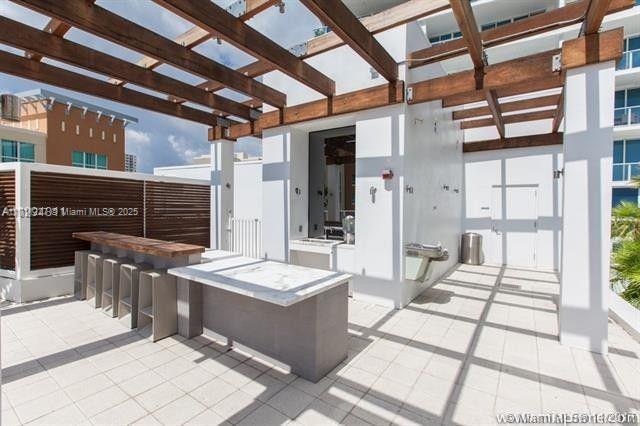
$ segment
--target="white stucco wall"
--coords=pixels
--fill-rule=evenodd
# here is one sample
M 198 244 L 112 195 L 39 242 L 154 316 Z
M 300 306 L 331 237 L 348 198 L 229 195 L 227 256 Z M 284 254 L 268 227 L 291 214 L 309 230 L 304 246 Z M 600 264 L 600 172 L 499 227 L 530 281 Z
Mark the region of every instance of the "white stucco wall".
M 264 257 L 280 261 L 288 261 L 289 255 L 289 240 L 308 236 L 308 156 L 309 152 L 308 133 L 296 128 L 287 126 L 263 131 L 262 202 L 263 206 L 262 221 L 262 236 Z
M 496 212 L 492 210 L 501 207 L 501 203 L 497 203 L 491 198 L 511 188 L 526 187 L 535 188 L 537 193 L 537 231 L 533 237 L 535 241 L 536 267 L 545 270 L 560 270 L 562 215 L 562 180 L 553 178 L 553 170 L 563 169 L 562 146 L 554 146 L 498 150 L 464 154 L 464 189 L 463 228 L 465 232 L 476 232 L 483 235 L 485 261 L 489 264 L 500 265 L 508 262 L 508 258 L 522 258 L 525 254 L 521 252 L 527 249 L 518 243 L 518 239 L 509 237 L 510 233 L 521 233 L 519 218 L 510 212 L 507 204 L 502 211 Z M 492 217 L 503 218 L 505 228 L 500 236 L 493 230 Z

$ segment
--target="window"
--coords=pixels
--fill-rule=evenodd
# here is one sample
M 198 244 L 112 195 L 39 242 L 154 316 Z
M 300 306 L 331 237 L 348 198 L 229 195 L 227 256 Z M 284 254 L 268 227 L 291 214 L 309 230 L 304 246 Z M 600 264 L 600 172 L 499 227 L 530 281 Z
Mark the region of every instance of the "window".
M 104 140 L 105 140 L 106 137 L 104 129 L 101 133 L 101 139 Z
M 117 136 L 114 132 L 113 137 L 113 143 L 116 143 L 117 141 Z
M 616 207 L 622 202 L 629 202 L 634 204 L 638 204 L 638 188 L 614 188 L 612 192 L 612 207 Z
M 106 170 L 108 165 L 108 159 L 106 155 L 102 154 L 98 154 L 86 152 L 74 151 L 72 154 L 72 165 L 75 167 L 80 167 L 94 169 L 99 169 Z
M 80 126 L 78 125 L 76 125 L 75 128 L 76 135 L 79 135 L 80 133 Z
M 484 31 L 492 29 L 504 25 L 524 19 L 536 15 L 543 13 L 547 10 L 545 9 L 539 9 L 526 14 L 515 17 L 487 23 L 481 25 L 480 31 Z M 445 41 L 457 39 L 463 37 L 460 31 L 450 33 L 429 37 L 430 44 L 437 44 Z
M 35 162 L 35 145 L 30 143 L 8 140 L 2 140 L 1 148 L 2 162 Z
M 92 138 L 93 138 L 93 128 L 89 128 L 89 137 Z
M 61 121 L 61 131 L 64 132 L 66 131 L 66 125 L 65 121 Z
M 615 92 L 614 121 L 615 126 L 636 124 L 640 123 L 640 88 L 636 88 L 634 89 L 620 90 Z
M 613 181 L 628 181 L 632 178 L 640 175 L 640 139 L 636 139 L 632 140 L 622 140 L 614 141 L 613 154 Z

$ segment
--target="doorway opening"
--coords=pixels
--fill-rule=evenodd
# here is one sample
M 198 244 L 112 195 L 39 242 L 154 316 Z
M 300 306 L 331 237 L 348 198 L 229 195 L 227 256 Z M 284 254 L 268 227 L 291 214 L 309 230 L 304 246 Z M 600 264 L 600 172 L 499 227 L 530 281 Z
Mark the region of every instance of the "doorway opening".
M 355 239 L 354 225 L 355 221 L 355 196 L 356 174 L 355 164 L 356 144 L 355 126 L 310 133 L 309 178 L 309 237 L 344 241 L 348 243 L 353 243 Z

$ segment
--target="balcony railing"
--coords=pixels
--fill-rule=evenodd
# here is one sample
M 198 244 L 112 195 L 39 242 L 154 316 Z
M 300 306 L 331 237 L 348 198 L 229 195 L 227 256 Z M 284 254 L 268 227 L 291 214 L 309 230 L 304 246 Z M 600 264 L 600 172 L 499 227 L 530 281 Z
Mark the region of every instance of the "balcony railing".
M 630 180 L 634 177 L 640 176 L 640 162 L 633 163 L 621 163 L 613 164 L 613 181 L 620 181 L 625 182 Z
M 631 107 L 616 108 L 614 111 L 614 126 L 621 126 L 635 124 L 640 124 L 640 106 L 635 106 Z
M 623 70 L 640 67 L 640 49 L 633 50 L 624 52 L 622 57 L 618 63 L 616 67 L 617 70 Z

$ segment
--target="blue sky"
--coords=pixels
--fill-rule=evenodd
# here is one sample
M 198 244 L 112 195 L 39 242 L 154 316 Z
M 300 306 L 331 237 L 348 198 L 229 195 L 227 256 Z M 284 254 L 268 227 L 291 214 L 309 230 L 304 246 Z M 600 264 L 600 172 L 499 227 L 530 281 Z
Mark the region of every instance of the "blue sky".
M 40 87 L 47 87 L 55 91 L 137 117 L 140 123 L 127 126 L 127 152 L 138 156 L 138 167 L 140 172 L 152 172 L 153 167 L 188 164 L 194 156 L 208 153 L 207 126 L 88 96 L 0 73 L 0 93 L 14 93 Z M 321 23 L 296 0 L 285 0 L 285 14 L 280 14 L 278 8 L 273 7 L 247 22 L 247 23 L 284 47 L 288 47 L 312 37 L 314 29 Z M 150 0 L 98 0 L 97 4 L 141 25 L 153 30 L 166 37 L 173 38 L 192 27 L 190 23 L 155 4 Z M 194 49 L 200 53 L 233 68 L 237 68 L 253 61 L 252 57 L 226 43 L 219 45 L 214 41 L 209 41 Z M 112 55 L 134 62 L 141 58 L 140 54 L 76 29 L 71 29 L 66 38 Z M 4 16 L 40 29 L 48 22 L 48 18 L 7 0 L 0 0 L 0 14 Z M 161 65 L 157 71 L 193 85 L 203 80 L 168 65 Z M 258 139 L 250 138 L 237 143 L 236 150 L 255 155 L 260 154 L 261 148 Z M 47 63 L 105 80 L 106 76 L 90 73 L 52 60 L 44 59 Z M 239 100 L 246 99 L 243 95 L 226 90 L 220 93 Z M 0 49 L 19 54 L 23 52 L 1 44 Z M 164 96 L 136 86 L 129 87 L 157 96 Z M 225 8 L 232 0 L 213 0 Z

